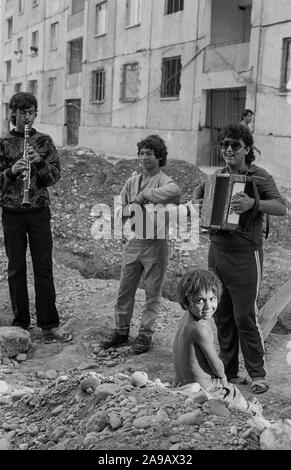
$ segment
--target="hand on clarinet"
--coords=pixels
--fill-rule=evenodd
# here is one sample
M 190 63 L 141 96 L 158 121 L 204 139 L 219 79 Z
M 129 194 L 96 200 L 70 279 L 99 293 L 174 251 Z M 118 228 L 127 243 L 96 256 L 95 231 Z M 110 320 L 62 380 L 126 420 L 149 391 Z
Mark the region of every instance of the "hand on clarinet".
M 31 164 L 32 163 L 37 163 L 41 161 L 41 158 L 39 154 L 33 147 L 29 146 L 26 152 L 26 154 Z
M 248 211 L 249 210 L 253 207 L 255 202 L 254 198 L 250 198 L 247 194 L 243 193 L 241 193 L 238 198 L 232 201 L 231 202 L 231 206 L 236 214 L 241 214 Z

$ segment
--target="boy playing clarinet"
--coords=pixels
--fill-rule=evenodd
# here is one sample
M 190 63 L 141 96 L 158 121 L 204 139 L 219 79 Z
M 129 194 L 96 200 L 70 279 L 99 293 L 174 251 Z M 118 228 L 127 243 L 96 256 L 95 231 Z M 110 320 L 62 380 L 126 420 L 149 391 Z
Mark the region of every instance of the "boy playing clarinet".
M 56 339 L 62 341 L 71 340 L 71 335 L 62 331 L 59 327 L 59 317 L 55 303 L 56 297 L 53 277 L 52 256 L 52 237 L 50 221 L 51 217 L 49 205 L 50 201 L 47 187 L 55 184 L 60 179 L 60 165 L 57 151 L 50 136 L 39 132 L 32 127 L 34 121 L 37 115 L 37 99 L 30 93 L 20 92 L 12 96 L 9 104 L 11 115 L 11 121 L 15 128 L 5 137 L 0 140 L 0 204 L 2 208 L 2 220 L 5 249 L 8 260 L 8 280 L 11 303 L 14 316 L 12 325 L 28 329 L 30 325 L 29 301 L 28 297 L 26 259 L 27 241 L 29 244 L 34 273 L 35 303 L 37 326 L 41 328 L 43 335 L 46 339 Z M 28 195 L 29 204 L 24 205 L 24 180 L 23 173 L 27 171 L 28 161 L 30 166 L 30 187 Z M 24 127 L 26 123 L 29 127 L 29 134 L 28 141 L 24 143 Z M 24 153 L 24 144 L 26 148 Z

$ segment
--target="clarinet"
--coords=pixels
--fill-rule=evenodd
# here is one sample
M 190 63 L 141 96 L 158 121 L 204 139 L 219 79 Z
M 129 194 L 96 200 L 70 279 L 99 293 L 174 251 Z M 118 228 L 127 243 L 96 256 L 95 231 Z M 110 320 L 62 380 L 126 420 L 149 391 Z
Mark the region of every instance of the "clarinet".
M 31 176 L 31 164 L 27 154 L 28 147 L 29 129 L 29 125 L 25 123 L 24 130 L 24 149 L 23 158 L 25 159 L 27 166 L 23 174 L 24 189 L 23 200 L 21 205 L 25 207 L 29 207 L 31 204 L 29 201 L 30 178 Z

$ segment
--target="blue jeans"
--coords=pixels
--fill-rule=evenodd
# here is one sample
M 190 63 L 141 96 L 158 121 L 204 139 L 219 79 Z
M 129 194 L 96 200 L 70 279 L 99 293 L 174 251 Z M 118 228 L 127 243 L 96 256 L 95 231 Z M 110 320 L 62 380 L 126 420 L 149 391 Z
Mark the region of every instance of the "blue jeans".
M 37 326 L 44 329 L 50 329 L 59 325 L 59 318 L 55 303 L 56 298 L 53 278 L 52 259 L 52 237 L 50 223 L 51 217 L 49 207 L 35 211 L 12 212 L 7 209 L 2 209 L 2 220 L 4 236 L 5 249 L 8 260 L 8 281 L 11 303 L 14 316 L 13 325 L 27 329 L 30 323 L 29 302 L 27 284 L 27 270 L 26 261 L 27 241 L 29 244 L 34 273 L 35 303 L 37 322 Z
M 151 337 L 154 332 L 154 325 L 159 313 L 162 286 L 166 271 L 168 256 L 168 245 L 166 240 L 146 240 L 132 239 L 125 245 L 117 302 L 115 308 L 115 313 L 116 329 L 122 334 L 128 334 L 134 306 L 135 293 L 142 275 L 143 274 L 144 287 L 146 296 L 145 306 L 143 310 L 139 332 Z

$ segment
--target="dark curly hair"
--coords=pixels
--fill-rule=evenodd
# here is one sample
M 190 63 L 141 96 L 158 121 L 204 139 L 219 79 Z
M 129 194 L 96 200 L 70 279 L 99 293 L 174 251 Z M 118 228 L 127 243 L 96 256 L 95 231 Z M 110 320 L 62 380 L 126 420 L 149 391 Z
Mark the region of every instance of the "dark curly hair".
M 149 135 L 144 139 L 137 143 L 138 150 L 137 154 L 139 155 L 141 148 L 146 148 L 150 150 L 154 151 L 155 156 L 159 161 L 159 167 L 165 166 L 166 164 L 167 156 L 168 152 L 167 147 L 164 141 L 160 136 L 156 135 Z
M 179 282 L 178 287 L 179 303 L 184 310 L 188 310 L 189 306 L 189 297 L 193 297 L 198 294 L 203 290 L 207 291 L 212 290 L 216 296 L 219 301 L 222 293 L 222 286 L 221 282 L 217 276 L 214 272 L 202 269 L 196 269 L 188 272 L 183 275 Z
M 237 140 L 242 139 L 244 143 L 249 149 L 249 153 L 246 155 L 245 160 L 246 164 L 249 165 L 255 160 L 255 156 L 253 150 L 253 143 L 254 143 L 252 135 L 250 131 L 247 127 L 240 124 L 232 124 L 232 123 L 223 127 L 219 133 L 218 138 L 219 143 L 226 138 L 229 138 Z
M 245 119 L 243 118 L 245 117 L 249 114 L 254 115 L 254 112 L 253 111 L 249 109 L 245 109 L 242 113 L 241 116 L 241 120 Z
M 23 110 L 28 109 L 34 106 L 36 111 L 37 111 L 38 105 L 37 100 L 33 94 L 28 92 L 18 92 L 12 96 L 9 103 L 9 107 L 11 111 L 11 121 L 13 125 L 17 125 L 16 124 L 15 114 L 17 109 Z

